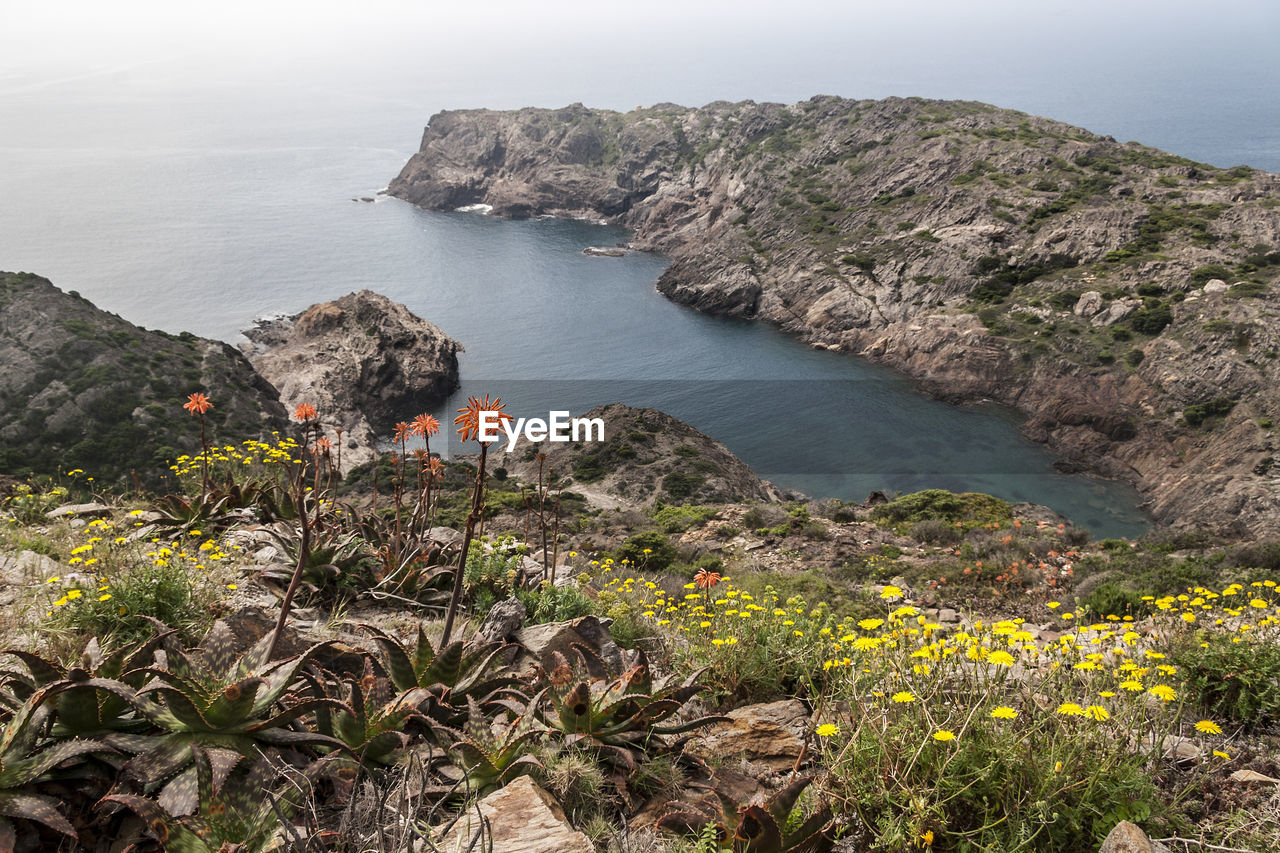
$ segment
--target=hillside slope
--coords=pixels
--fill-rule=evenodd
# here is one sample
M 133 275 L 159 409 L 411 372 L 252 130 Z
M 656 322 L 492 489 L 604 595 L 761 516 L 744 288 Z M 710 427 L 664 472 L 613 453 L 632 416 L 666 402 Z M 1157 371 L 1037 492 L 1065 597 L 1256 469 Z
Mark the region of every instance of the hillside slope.
M 262 436 L 285 426 L 286 414 L 275 388 L 263 379 L 240 353 L 227 344 L 186 334 L 176 335 L 146 330 L 99 309 L 75 293 L 64 293 L 44 278 L 28 273 L 0 273 L 0 471 L 12 474 L 53 474 L 80 467 L 103 482 L 129 477 L 131 470 L 151 486 L 177 455 L 200 450 L 200 423 L 181 408 L 188 394 L 203 391 L 215 404 L 207 416 L 211 439 L 221 443 Z

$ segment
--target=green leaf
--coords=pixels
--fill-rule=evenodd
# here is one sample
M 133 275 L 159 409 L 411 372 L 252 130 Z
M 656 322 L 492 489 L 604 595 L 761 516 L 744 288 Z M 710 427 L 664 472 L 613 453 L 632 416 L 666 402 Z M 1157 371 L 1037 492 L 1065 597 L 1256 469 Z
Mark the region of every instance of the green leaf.
M 5 791 L 0 793 L 0 814 L 13 818 L 38 822 L 74 839 L 78 836 L 72 825 L 58 810 L 59 801 L 51 797 L 38 794 Z

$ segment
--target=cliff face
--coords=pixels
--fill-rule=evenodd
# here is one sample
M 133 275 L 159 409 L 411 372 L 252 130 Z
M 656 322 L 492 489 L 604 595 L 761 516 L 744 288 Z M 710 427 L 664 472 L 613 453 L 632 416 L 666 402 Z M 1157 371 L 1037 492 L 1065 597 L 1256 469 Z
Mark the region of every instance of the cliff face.
M 282 401 L 291 409 L 305 402 L 315 407 L 328 436 L 338 429 L 343 431 L 342 469 L 375 459 L 377 436 L 390 434 L 393 424 L 436 405 L 459 386 L 458 354 L 462 347 L 434 325 L 384 296 L 365 290 L 310 307 L 300 314 L 283 320 L 265 321 L 245 333 L 253 345 L 245 348 L 255 368 L 279 389 Z
M 181 408 L 189 393 L 204 392 L 215 405 L 207 415 L 212 440 L 222 443 L 262 437 L 287 424 L 276 390 L 258 375 L 238 351 L 223 343 L 184 334 L 176 336 L 143 329 L 99 309 L 78 295 L 65 293 L 43 278 L 27 273 L 0 273 L 0 471 L 13 474 L 55 474 L 79 467 L 103 483 L 128 477 L 132 469 L 150 486 L 175 456 L 200 450 L 200 423 Z
M 1221 170 L 1132 143 L 1121 144 L 1068 125 L 976 103 L 894 99 L 862 102 L 820 97 L 795 105 L 716 102 L 700 109 L 661 105 L 624 114 L 586 109 L 444 112 L 432 118 L 417 152 L 390 186 L 390 194 L 435 210 L 483 202 L 503 216 L 587 216 L 633 228 L 636 248 L 661 251 L 673 261 L 657 284 L 665 296 L 708 312 L 769 321 L 817 346 L 860 354 L 903 369 L 934 393 L 956 400 L 993 398 L 1028 413 L 1027 433 L 1054 446 L 1070 465 L 1135 482 L 1161 522 L 1263 535 L 1280 516 L 1273 421 L 1280 418 L 1276 276 L 1280 269 L 1280 177 L 1244 168 Z

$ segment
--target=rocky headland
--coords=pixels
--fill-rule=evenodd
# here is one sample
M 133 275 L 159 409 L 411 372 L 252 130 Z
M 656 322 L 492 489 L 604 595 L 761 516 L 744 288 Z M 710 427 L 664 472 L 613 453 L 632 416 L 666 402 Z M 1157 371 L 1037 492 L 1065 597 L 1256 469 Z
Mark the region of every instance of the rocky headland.
M 420 148 L 389 187 L 390 194 L 433 210 L 487 204 L 496 216 L 587 216 L 632 228 L 634 248 L 662 252 L 672 259 L 657 288 L 674 300 L 714 314 L 763 320 L 824 348 L 861 355 L 908 372 L 928 391 L 954 401 L 999 400 L 1027 414 L 1026 432 L 1061 454 L 1063 466 L 1127 480 L 1138 486 L 1159 523 L 1257 537 L 1280 520 L 1280 473 L 1274 468 L 1276 418 L 1280 417 L 1276 275 L 1280 270 L 1280 177 L 1243 167 L 1221 169 L 1049 120 L 977 103 L 899 99 L 856 101 L 822 96 L 794 105 L 716 102 L 697 109 L 667 104 L 621 113 L 587 108 L 449 111 L 431 117 Z
M 275 390 L 233 346 L 187 333 L 176 335 L 144 329 L 98 308 L 76 293 L 64 293 L 46 279 L 30 273 L 0 273 L 0 471 L 14 475 L 63 473 L 79 468 L 102 484 L 136 475 L 145 485 L 155 486 L 178 454 L 200 451 L 200 424 L 180 407 L 189 393 L 203 392 L 215 403 L 205 417 L 220 442 L 259 437 L 286 426 L 286 413 Z
M 495 464 L 526 483 L 570 478 L 572 490 L 584 496 L 589 504 L 601 508 L 650 508 L 658 500 L 679 504 L 717 504 L 750 501 L 776 502 L 790 497 L 754 473 L 750 467 L 719 442 L 659 410 L 612 404 L 594 408 L 579 417 L 600 420 L 604 425 L 604 440 L 587 443 L 527 443 L 510 453 L 495 454 Z
M 390 435 L 394 423 L 437 405 L 459 386 L 457 354 L 462 347 L 434 325 L 384 296 L 365 290 L 313 306 L 290 318 L 263 321 L 243 334 L 252 342 L 243 348 L 255 368 L 279 389 L 281 399 L 290 409 L 304 403 L 315 406 L 327 435 L 342 431 L 341 465 L 344 470 L 376 459 L 378 437 Z

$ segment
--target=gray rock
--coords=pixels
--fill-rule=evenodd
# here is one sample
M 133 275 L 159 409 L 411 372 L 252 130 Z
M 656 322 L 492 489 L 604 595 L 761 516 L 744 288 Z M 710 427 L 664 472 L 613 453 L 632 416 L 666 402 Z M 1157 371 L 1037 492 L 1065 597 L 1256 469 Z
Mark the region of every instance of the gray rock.
M 521 669 L 534 661 L 549 671 L 555 664 L 554 653 L 559 652 L 572 663 L 578 658 L 570 646 L 576 642 L 598 652 L 603 660 L 616 672 L 621 672 L 623 665 L 621 650 L 613 640 L 607 629 L 598 618 L 592 615 L 565 622 L 547 623 L 526 627 L 516 632 L 513 639 L 523 648 L 515 663 L 516 668 Z
M 1245 784 L 1274 785 L 1280 785 L 1280 780 L 1265 775 L 1249 769 L 1242 769 L 1233 772 L 1229 777 L 1231 781 Z
M 951 608 L 943 608 L 939 610 L 937 617 L 939 622 L 946 623 L 956 623 L 960 621 L 959 614 L 957 611 Z
M 54 520 L 73 517 L 78 518 L 87 518 L 106 517 L 111 515 L 111 508 L 101 503 L 92 502 L 88 503 L 63 505 L 46 513 L 45 517 L 50 520 Z
M 1206 294 L 1221 293 L 1229 290 L 1229 285 L 1224 281 L 1220 279 L 1213 279 L 1205 283 L 1203 289 Z
M 1121 821 L 1110 832 L 1100 848 L 1099 853 L 1170 853 L 1169 848 L 1160 843 L 1151 841 L 1145 833 L 1136 825 L 1128 821 Z
M 1099 313 L 1091 319 L 1091 324 L 1095 326 L 1110 326 L 1120 322 L 1142 306 L 1142 301 L 1137 299 L 1121 299 L 1111 302 L 1104 311 Z
M 1102 311 L 1105 305 L 1105 299 L 1099 291 L 1085 291 L 1078 299 L 1073 309 L 1074 314 L 1083 318 L 1090 318 Z
M 456 545 L 460 546 L 464 538 L 464 533 L 448 527 L 438 526 L 429 529 L 426 533 L 426 538 L 447 547 L 447 546 Z
M 513 597 L 496 603 L 489 611 L 478 630 L 477 637 L 484 642 L 497 642 L 506 641 L 523 626 L 527 611 L 523 603 Z
M 340 428 L 344 433 L 341 465 L 344 470 L 374 458 L 378 434 L 389 432 L 394 422 L 430 408 L 458 387 L 458 344 L 437 327 L 384 296 L 365 290 L 312 306 L 288 319 L 263 321 L 243 334 L 253 343 L 245 347 L 247 356 L 258 372 L 279 389 L 281 400 L 289 409 L 303 403 L 314 405 L 326 434 L 332 438 Z
M 465 850 L 472 836 L 483 826 L 485 830 L 485 849 L 510 853 L 592 853 L 596 850 L 588 838 L 570 825 L 561 807 L 551 795 L 541 788 L 529 776 L 521 776 L 501 789 L 484 797 L 478 804 L 478 809 L 467 809 L 459 820 L 442 838 L 439 847 L 428 848 L 448 851 Z

